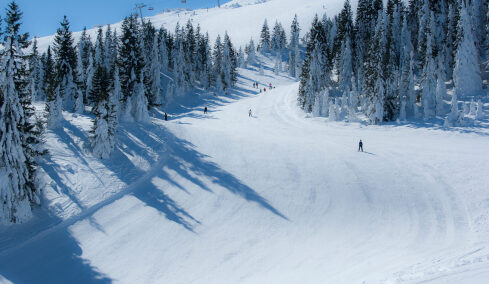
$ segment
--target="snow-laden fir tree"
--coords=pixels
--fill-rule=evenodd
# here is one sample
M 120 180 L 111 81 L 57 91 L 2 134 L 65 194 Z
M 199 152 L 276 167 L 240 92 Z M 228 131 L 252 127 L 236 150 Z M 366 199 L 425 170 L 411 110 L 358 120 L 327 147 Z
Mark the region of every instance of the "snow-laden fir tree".
M 434 36 L 431 32 L 432 28 L 426 30 L 428 31 L 426 46 L 424 68 L 423 72 L 422 93 L 422 97 L 424 113 L 424 119 L 426 120 L 431 119 L 435 117 L 436 103 L 436 90 L 435 67 L 435 63 L 433 55 L 433 46 Z M 430 20 L 432 24 L 429 26 L 433 27 L 434 17 L 433 12 Z
M 69 22 L 66 16 L 64 16 L 61 26 L 57 31 L 54 38 L 54 54 L 56 61 L 56 72 L 57 76 L 56 80 L 59 88 L 60 94 L 63 100 L 63 105 L 67 110 L 72 111 L 73 109 L 75 100 L 78 94 L 76 80 L 76 69 L 77 57 Z
M 161 70 L 159 54 L 159 50 L 157 34 L 155 33 L 154 37 L 152 50 L 150 64 L 150 72 L 152 79 L 151 79 L 150 102 L 150 106 L 159 106 L 162 104 L 161 83 L 161 78 L 160 74 Z
M 179 48 L 176 51 L 176 58 L 174 58 L 174 73 L 175 79 L 174 81 L 176 85 L 175 88 L 175 92 L 177 96 L 181 95 L 187 91 L 189 87 L 187 81 L 185 74 L 185 60 L 184 55 L 183 42 L 180 42 L 178 45 Z
M 246 47 L 245 51 L 247 55 L 247 63 L 248 65 L 252 65 L 256 64 L 257 61 L 256 56 L 256 48 L 253 39 L 250 39 L 250 41 L 248 45 Z
M 473 116 L 475 115 L 477 110 L 476 108 L 476 104 L 473 98 L 472 97 L 470 104 L 469 114 Z
M 223 91 L 225 84 L 223 74 L 223 45 L 221 39 L 222 38 L 218 35 L 216 39 L 216 40 L 213 51 L 213 72 L 216 89 L 217 92 L 219 93 Z
M 267 20 L 265 19 L 261 32 L 260 37 L 259 48 L 262 53 L 267 53 L 271 48 L 271 40 L 270 31 L 268 25 Z
M 481 95 L 482 91 L 482 83 L 480 71 L 478 51 L 474 43 L 475 41 L 472 29 L 471 18 L 467 10 L 467 6 L 463 0 L 459 24 L 460 43 L 457 51 L 455 68 L 454 69 L 454 75 L 455 90 L 457 93 L 458 98 L 467 98 Z
M 1 206 L 0 215 L 0 223 L 18 222 L 19 223 L 25 221 L 30 218 L 31 214 L 30 202 L 37 199 L 35 191 L 30 190 L 27 185 L 29 181 L 29 174 L 19 129 L 23 123 L 24 117 L 23 112 L 15 86 L 13 78 L 14 60 L 9 54 L 2 54 L 0 77 L 0 202 Z M 12 45 L 12 39 L 8 38 L 5 43 L 7 45 Z
M 164 35 L 164 31 L 161 31 L 159 37 L 159 49 L 160 62 L 161 72 L 164 73 L 168 72 L 169 65 L 168 48 L 166 41 L 166 39 Z
M 134 120 L 137 122 L 145 123 L 149 123 L 150 122 L 150 118 L 148 110 L 148 103 L 146 95 L 145 96 L 144 84 L 142 83 L 143 77 L 142 72 L 140 75 L 140 83 L 138 83 L 132 100 L 133 104 L 133 109 L 132 107 Z
M 478 119 L 482 119 L 483 117 L 483 105 L 481 100 L 479 97 L 477 105 L 477 109 L 475 118 Z
M 300 68 L 300 61 L 301 63 L 299 44 L 300 29 L 297 17 L 297 15 L 295 15 L 291 25 L 290 37 L 289 48 L 289 58 L 288 62 L 289 66 L 289 75 L 297 78 L 299 73 L 298 69 Z
M 4 58 L 4 63 L 1 68 L 4 68 L 8 71 L 6 75 L 8 81 L 11 76 L 14 83 L 15 91 L 21 105 L 23 118 L 19 126 L 20 136 L 25 157 L 25 161 L 28 171 L 26 190 L 33 192 L 38 192 L 36 181 L 37 179 L 38 157 L 44 153 L 42 142 L 40 138 L 42 131 L 42 124 L 37 121 L 32 103 L 32 94 L 29 88 L 29 75 L 28 64 L 29 56 L 25 55 L 23 51 L 28 49 L 30 44 L 27 33 L 21 33 L 20 30 L 22 14 L 16 2 L 12 1 L 7 7 L 5 20 L 6 26 L 4 34 L 4 48 L 0 56 Z M 36 193 L 32 196 L 37 198 Z M 31 200 L 32 201 L 39 202 L 39 200 Z
M 455 91 L 452 96 L 450 113 L 448 115 L 445 121 L 445 126 L 452 126 L 456 125 L 459 121 L 460 120 L 460 116 L 463 116 L 459 111 L 458 107 L 457 94 Z
M 212 79 L 211 73 L 212 71 L 212 56 L 211 49 L 209 45 L 209 37 L 206 32 L 206 35 L 200 37 L 199 42 L 198 60 L 199 64 L 200 80 L 201 85 L 204 89 L 208 89 L 211 87 Z
M 140 74 L 144 66 L 144 59 L 143 59 L 141 43 L 138 36 L 139 28 L 139 24 L 136 16 L 134 15 L 125 18 L 122 23 L 121 30 L 121 35 L 118 56 L 119 73 L 121 85 L 122 97 L 125 106 L 131 105 L 126 103 L 126 101 L 135 91 L 136 84 L 139 83 L 136 74 Z
M 87 82 L 89 70 L 90 62 L 91 57 L 92 59 L 92 50 L 93 52 L 92 43 L 90 37 L 87 33 L 86 28 L 84 28 L 80 37 L 79 41 L 77 45 L 77 65 L 76 70 L 79 89 L 82 91 L 84 97 L 83 100 L 84 104 L 88 103 L 87 96 Z
M 345 37 L 341 48 L 339 70 L 339 88 L 344 94 L 350 91 L 351 87 L 351 80 L 353 75 L 352 64 L 352 57 L 351 46 L 349 37 Z
M 306 51 L 306 58 L 304 62 L 300 77 L 299 100 L 300 105 L 306 112 L 311 112 L 316 94 L 326 87 L 330 79 L 330 70 L 327 65 L 328 61 L 327 53 L 328 55 L 327 37 L 322 23 L 321 23 L 316 15 L 313 21 L 308 40 Z
M 45 99 L 44 95 L 42 92 L 42 76 L 43 78 L 42 65 L 38 49 L 37 42 L 37 37 L 32 42 L 32 46 L 31 53 L 29 57 L 29 84 L 28 89 L 32 96 L 32 99 L 37 100 L 41 100 Z
M 111 107 L 109 105 L 110 83 L 108 72 L 102 62 L 97 65 L 90 90 L 90 95 L 95 106 L 94 107 L 93 113 L 95 117 L 91 131 L 91 144 L 93 153 L 95 157 L 104 159 L 109 157 L 113 149 L 112 141 L 114 140 L 110 136 L 114 135 L 110 130 L 109 123 L 111 114 L 113 115 Z
M 443 56 L 439 54 L 436 75 L 437 73 L 436 84 L 436 115 L 439 116 L 445 116 L 445 111 L 444 102 L 445 96 L 446 98 L 447 91 L 445 83 L 445 74 L 444 69 L 445 65 L 443 61 Z
M 246 68 L 247 66 L 246 67 L 246 62 L 245 58 L 244 53 L 241 47 L 240 46 L 238 53 L 238 66 L 241 68 Z

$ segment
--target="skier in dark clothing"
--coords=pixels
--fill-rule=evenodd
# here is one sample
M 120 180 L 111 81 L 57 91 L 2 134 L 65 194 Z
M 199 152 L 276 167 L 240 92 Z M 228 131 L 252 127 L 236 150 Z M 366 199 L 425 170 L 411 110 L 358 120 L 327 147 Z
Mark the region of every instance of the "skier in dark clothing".
M 204 110 L 204 114 L 207 114 L 207 107 L 205 107 Z
M 164 116 L 164 120 L 167 121 L 168 117 L 167 113 L 165 112 Z
M 358 151 L 364 152 L 363 151 L 363 143 L 361 139 L 359 143 L 359 147 Z

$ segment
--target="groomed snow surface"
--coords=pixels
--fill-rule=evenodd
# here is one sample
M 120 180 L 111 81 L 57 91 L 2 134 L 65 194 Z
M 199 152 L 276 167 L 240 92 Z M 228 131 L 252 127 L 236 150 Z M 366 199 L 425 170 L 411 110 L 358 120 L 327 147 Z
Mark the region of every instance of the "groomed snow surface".
M 283 75 L 275 76 L 270 69 L 261 77 L 255 67 L 240 71 L 239 83 L 235 91 L 227 97 L 215 97 L 209 93 L 190 94 L 183 105 L 176 103 L 166 110 L 170 115 L 170 121 L 163 121 L 163 111 L 154 112 L 151 125 L 123 124 L 118 135 L 119 147 L 109 160 L 94 160 L 86 143 L 91 118 L 63 113 L 66 120 L 61 131 L 48 133 L 48 145 L 51 155 L 43 165 L 47 186 L 43 208 L 35 211 L 36 218 L 29 223 L 2 228 L 0 242 L 0 283 L 377 283 L 484 283 L 489 277 L 489 149 L 489 133 L 485 127 L 446 129 L 423 123 L 366 126 L 361 123 L 328 122 L 324 118 L 309 118 L 296 105 L 297 83 Z M 270 82 L 277 88 L 260 93 L 250 86 L 255 79 L 262 87 Z M 359 138 L 365 142 L 365 153 L 356 152 Z M 203 106 L 209 107 L 209 114 L 203 115 Z M 250 108 L 254 116 L 247 116 Z
M 117 135 L 118 145 L 110 159 L 98 160 L 92 156 L 88 141 L 92 117 L 64 112 L 63 128 L 47 134 L 47 146 L 50 154 L 42 165 L 45 186 L 42 205 L 34 210 L 34 219 L 25 224 L 0 227 L 0 283 L 377 283 L 486 283 L 489 276 L 489 127 L 486 98 L 484 120 L 470 127 L 444 129 L 441 122 L 416 122 L 369 127 L 362 123 L 329 122 L 324 118 L 311 118 L 297 107 L 297 83 L 283 74 L 275 76 L 270 68 L 274 62 L 265 62 L 265 76 L 260 76 L 257 68 L 241 69 L 237 88 L 226 97 L 216 97 L 211 93 L 195 92 L 162 110 L 152 111 L 152 125 L 122 123 Z M 315 13 L 332 15 L 340 11 L 343 1 L 329 1 L 326 6 L 322 0 L 233 0 L 226 8 L 166 13 L 152 18 L 153 23 L 173 29 L 178 20 L 182 25 L 190 17 L 213 37 L 228 31 L 235 46 L 243 46 L 253 36 L 256 43 L 265 16 L 271 27 L 278 18 L 287 30 L 296 12 L 304 34 Z M 262 88 L 270 82 L 277 88 L 260 93 L 251 86 L 257 80 Z M 364 143 L 365 153 L 356 152 L 360 138 Z M 44 48 L 52 40 L 48 37 L 38 40 Z M 169 113 L 169 121 L 163 121 L 164 110 Z M 209 108 L 208 115 L 202 114 L 205 106 Z M 250 108 L 254 117 L 247 116 Z

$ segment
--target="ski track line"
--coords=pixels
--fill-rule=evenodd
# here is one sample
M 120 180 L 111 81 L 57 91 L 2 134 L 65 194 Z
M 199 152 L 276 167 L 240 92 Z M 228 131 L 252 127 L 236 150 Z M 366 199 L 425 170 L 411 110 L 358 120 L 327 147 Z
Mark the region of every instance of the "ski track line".
M 15 244 L 11 247 L 6 248 L 4 251 L 0 252 L 0 257 L 4 257 L 13 251 L 51 234 L 61 229 L 66 228 L 92 215 L 100 209 L 108 205 L 109 205 L 125 196 L 138 190 L 143 190 L 139 186 L 155 175 L 164 165 L 168 160 L 168 155 L 164 155 L 164 154 L 172 151 L 166 148 L 159 152 L 159 158 L 157 161 L 144 175 L 134 182 L 128 185 L 120 191 L 106 199 L 87 208 L 81 212 L 44 230 L 41 230 L 32 237 L 19 244 Z

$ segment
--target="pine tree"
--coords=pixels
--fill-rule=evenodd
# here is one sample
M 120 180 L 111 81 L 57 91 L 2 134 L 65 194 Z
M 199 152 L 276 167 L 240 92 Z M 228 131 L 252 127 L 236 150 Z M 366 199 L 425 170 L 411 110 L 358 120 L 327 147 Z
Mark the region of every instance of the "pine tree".
M 226 31 L 224 38 L 223 47 L 223 52 L 222 69 L 224 81 L 223 81 L 225 89 L 232 88 L 237 80 L 237 71 L 236 69 L 238 65 L 238 61 L 236 52 L 229 36 Z
M 121 82 L 122 100 L 125 102 L 136 91 L 135 86 L 139 83 L 139 79 L 136 75 L 142 72 L 144 65 L 144 61 L 142 52 L 141 42 L 138 37 L 139 27 L 138 21 L 135 15 L 125 18 L 122 24 L 121 31 L 122 35 L 121 36 L 118 55 L 119 55 L 118 61 L 120 81 Z M 125 104 L 126 106 L 131 104 Z
M 32 46 L 31 53 L 29 57 L 29 84 L 28 89 L 31 94 L 33 99 L 40 100 L 44 99 L 42 92 L 42 65 L 39 54 L 37 43 L 37 37 L 32 42 Z
M 483 117 L 483 105 L 481 100 L 479 97 L 477 105 L 477 110 L 475 118 L 478 119 L 482 119 Z
M 352 62 L 352 55 L 350 41 L 349 37 L 345 37 L 345 39 L 342 45 L 340 59 L 340 74 L 339 78 L 340 90 L 345 94 L 350 91 L 351 87 L 351 80 L 353 75 Z
M 208 34 L 199 38 L 199 45 L 198 58 L 200 73 L 200 83 L 204 89 L 209 89 L 211 84 L 212 79 L 211 77 L 212 59 L 211 50 L 210 50 Z
M 87 35 L 86 28 L 84 28 L 81 35 L 80 39 L 77 45 L 77 64 L 76 71 L 78 82 L 78 89 L 82 92 L 83 96 L 83 104 L 88 104 L 88 92 L 87 87 L 90 70 L 89 70 L 91 62 L 92 54 L 92 43 L 89 35 Z
M 428 29 L 429 33 L 426 37 L 427 37 L 425 56 L 425 60 L 423 73 L 422 94 L 424 112 L 424 116 L 425 120 L 431 119 L 435 117 L 436 103 L 436 90 L 435 67 L 433 49 L 432 45 L 434 40 L 434 36 L 431 32 L 433 26 L 434 18 L 433 13 L 430 19 L 432 28 Z
M 411 41 L 411 34 L 408 28 L 407 20 L 408 19 L 404 18 L 402 26 L 401 35 L 400 68 L 400 87 L 401 101 L 403 101 L 405 105 L 404 108 L 404 113 L 405 117 L 400 119 L 404 119 L 408 116 L 413 116 L 414 114 L 414 71 L 414 67 L 413 56 L 414 58 L 413 47 Z
M 324 27 L 316 15 L 313 21 L 308 40 L 306 51 L 306 58 L 304 62 L 300 78 L 299 95 L 299 102 L 302 108 L 308 112 L 311 112 L 315 96 L 319 92 L 330 83 L 330 78 L 331 72 L 328 65 L 328 41 Z
M 247 55 L 247 64 L 250 65 L 255 65 L 257 61 L 256 58 L 256 48 L 253 39 L 250 39 L 250 41 L 245 50 L 245 51 Z
M 133 116 L 136 122 L 147 123 L 151 122 L 150 121 L 150 117 L 148 111 L 148 103 L 147 98 L 145 94 L 145 90 L 144 85 L 142 82 L 143 80 L 143 76 L 141 72 L 139 82 L 137 85 L 133 99 Z
M 169 66 L 168 48 L 165 37 L 164 38 L 164 33 L 165 32 L 161 31 L 159 37 L 159 45 L 160 51 L 159 49 L 160 62 L 161 72 L 165 73 L 168 72 Z
M 479 57 L 477 49 L 474 43 L 475 41 L 472 31 L 472 27 L 470 15 L 468 13 L 465 1 L 463 1 L 459 26 L 459 32 L 462 33 L 456 57 L 456 63 L 454 71 L 454 76 L 455 90 L 459 98 L 467 98 L 473 96 L 479 96 L 482 92 L 482 83 L 479 65 Z
M 154 37 L 151 57 L 150 66 L 150 71 L 152 79 L 151 82 L 152 82 L 150 94 L 149 104 L 151 107 L 156 106 L 160 106 L 162 102 L 161 101 L 161 80 L 160 73 L 161 68 L 160 64 L 159 51 L 157 35 L 155 33 Z
M 2 205 L 0 212 L 0 222 L 5 223 L 11 222 L 18 223 L 25 221 L 31 216 L 30 203 L 39 203 L 39 190 L 36 185 L 36 171 L 37 167 L 36 156 L 41 155 L 37 151 L 40 142 L 36 136 L 35 126 L 32 121 L 33 113 L 31 102 L 31 94 L 28 89 L 29 77 L 27 68 L 28 56 L 23 55 L 23 49 L 28 48 L 29 44 L 27 40 L 29 34 L 20 34 L 20 28 L 22 13 L 15 2 L 11 2 L 7 7 L 6 25 L 3 48 L 0 52 L 0 154 L 0 201 Z
M 241 68 L 246 68 L 247 66 L 246 67 L 246 62 L 245 58 L 244 53 L 241 47 L 240 48 L 238 52 L 238 66 Z
M 436 71 L 437 76 L 436 81 L 436 115 L 439 116 L 445 116 L 444 102 L 445 101 L 443 101 L 446 96 L 447 92 L 446 88 L 445 81 L 444 63 L 442 59 L 444 57 L 441 55 L 439 55 L 438 58 L 437 73 Z
M 22 108 L 22 112 L 23 118 L 22 123 L 19 127 L 19 131 L 21 135 L 22 147 L 26 159 L 25 162 L 28 172 L 27 182 L 25 186 L 27 191 L 32 192 L 30 201 L 39 203 L 38 195 L 39 191 L 36 184 L 38 163 L 37 164 L 38 157 L 44 154 L 43 144 L 40 137 L 42 133 L 42 123 L 38 123 L 37 117 L 35 117 L 34 108 L 32 104 L 32 93 L 29 87 L 29 71 L 27 66 L 30 56 L 23 53 L 30 45 L 27 33 L 20 33 L 22 13 L 16 3 L 13 0 L 8 6 L 5 21 L 6 25 L 4 48 L 2 57 L 5 59 L 3 67 L 13 63 L 11 71 L 6 76 L 12 76 L 16 93 Z
M 213 73 L 215 77 L 214 79 L 217 92 L 222 92 L 225 86 L 225 84 L 223 74 L 223 45 L 220 37 L 219 35 L 217 36 L 213 51 Z
M 299 39 L 300 29 L 297 17 L 297 15 L 295 15 L 291 25 L 289 49 L 289 75 L 297 78 L 299 73 L 298 70 L 301 59 L 300 56 L 299 43 Z
M 29 174 L 22 142 L 21 134 L 19 130 L 25 119 L 13 78 L 14 60 L 8 52 L 2 54 L 0 76 L 0 176 L 0 200 L 1 204 L 0 217 L 0 223 L 19 223 L 27 220 L 31 215 L 30 202 L 37 199 L 37 194 L 28 187 L 29 179 Z M 7 38 L 5 43 L 7 46 L 12 44 L 12 38 Z
M 61 26 L 57 31 L 54 40 L 54 52 L 56 60 L 56 72 L 57 76 L 56 81 L 60 91 L 60 94 L 63 100 L 64 106 L 67 110 L 73 110 L 75 100 L 78 94 L 76 82 L 76 68 L 77 58 L 69 22 L 66 16 L 64 16 Z
M 260 37 L 260 41 L 259 48 L 262 53 L 268 53 L 271 47 L 271 42 L 270 33 L 268 25 L 266 18 L 265 20 L 262 29 Z
M 351 8 L 350 1 L 349 0 L 345 0 L 343 8 L 338 17 L 338 21 L 337 30 L 334 42 L 333 51 L 333 58 L 340 54 L 341 50 L 342 44 L 346 39 L 344 38 L 347 37 L 352 43 L 353 35 L 353 16 Z
M 103 62 L 99 62 L 95 71 L 92 83 L 92 87 L 90 90 L 90 95 L 95 105 L 93 112 L 95 116 L 91 132 L 91 144 L 94 156 L 104 159 L 109 157 L 113 149 L 112 140 L 111 135 L 115 135 L 110 130 L 110 116 L 113 115 L 109 102 L 110 92 L 110 81 L 108 72 Z

